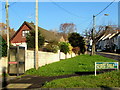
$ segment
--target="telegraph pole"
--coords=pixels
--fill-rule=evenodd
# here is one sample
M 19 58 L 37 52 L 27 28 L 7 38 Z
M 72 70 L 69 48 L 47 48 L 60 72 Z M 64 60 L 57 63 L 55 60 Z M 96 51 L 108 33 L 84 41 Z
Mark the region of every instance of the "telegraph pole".
M 6 7 L 5 5 L 6 11 L 6 20 L 7 32 L 7 56 L 9 59 L 9 24 L 8 13 L 8 9 L 9 5 L 8 4 L 8 0 L 6 0 Z
M 35 59 L 36 65 L 35 63 L 35 68 L 38 69 L 38 0 L 36 0 L 36 20 L 35 33 Z
M 94 14 L 93 16 L 93 23 L 92 36 L 92 48 L 91 55 L 94 55 L 95 53 L 95 20 L 96 16 Z

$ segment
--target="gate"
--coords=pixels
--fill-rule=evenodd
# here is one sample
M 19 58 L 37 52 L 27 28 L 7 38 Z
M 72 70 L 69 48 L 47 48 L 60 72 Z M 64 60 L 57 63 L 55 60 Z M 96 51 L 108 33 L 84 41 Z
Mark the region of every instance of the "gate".
M 25 71 L 25 47 L 15 46 L 11 46 L 9 50 L 9 54 L 8 63 L 8 74 L 18 74 L 16 75 L 23 74 Z

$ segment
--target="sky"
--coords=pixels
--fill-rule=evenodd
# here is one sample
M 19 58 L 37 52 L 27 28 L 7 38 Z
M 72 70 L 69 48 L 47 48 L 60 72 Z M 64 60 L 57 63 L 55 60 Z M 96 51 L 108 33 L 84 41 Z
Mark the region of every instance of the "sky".
M 107 6 L 110 2 L 53 2 L 52 1 L 50 2 L 39 2 L 39 26 L 45 29 L 50 30 L 59 30 L 60 24 L 67 23 L 73 23 L 75 24 L 77 28 L 77 32 L 82 34 L 83 33 L 85 29 L 90 29 L 88 28 L 92 27 L 92 23 L 93 15 L 95 15 L 97 14 Z M 31 21 L 35 23 L 35 2 L 9 2 L 10 7 L 9 8 L 9 23 L 10 27 L 16 29 L 14 30 L 18 30 L 20 26 L 21 26 L 24 21 L 31 22 Z M 96 17 L 96 26 L 103 25 L 111 24 L 114 25 L 118 25 L 118 2 L 115 2 L 103 12 Z M 5 16 L 5 2 L 2 2 L 2 6 L 0 10 L 0 14 L 3 16 L 0 18 L 0 22 L 6 23 Z M 104 14 L 109 14 L 109 16 L 105 16 Z

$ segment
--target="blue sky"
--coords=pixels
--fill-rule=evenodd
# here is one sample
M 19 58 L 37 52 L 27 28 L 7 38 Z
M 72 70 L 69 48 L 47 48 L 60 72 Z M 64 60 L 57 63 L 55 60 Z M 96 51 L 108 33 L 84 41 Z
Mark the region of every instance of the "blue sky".
M 50 2 L 39 2 L 39 26 L 48 30 L 59 30 L 60 24 L 67 23 L 73 23 L 75 24 L 77 28 L 77 32 L 81 33 L 86 29 L 92 27 L 92 16 L 97 14 L 107 6 L 110 2 L 58 2 L 54 3 Z M 13 3 L 15 2 L 10 2 L 9 13 L 9 19 L 10 27 L 16 29 L 14 30 L 18 30 L 18 29 L 23 22 L 26 21 L 31 22 L 31 21 L 35 22 L 35 2 L 19 2 Z M 112 24 L 117 25 L 118 23 L 118 2 L 114 2 L 113 4 L 102 13 L 96 17 L 96 25 L 101 25 Z M 6 23 L 5 22 L 5 11 L 4 6 L 5 8 L 5 3 L 2 2 L 2 10 L 0 11 L 0 15 L 2 12 L 2 22 Z M 107 13 L 110 16 L 105 16 L 103 15 Z M 64 11 L 63 9 L 64 7 Z M 61 7 L 63 8 L 60 8 Z

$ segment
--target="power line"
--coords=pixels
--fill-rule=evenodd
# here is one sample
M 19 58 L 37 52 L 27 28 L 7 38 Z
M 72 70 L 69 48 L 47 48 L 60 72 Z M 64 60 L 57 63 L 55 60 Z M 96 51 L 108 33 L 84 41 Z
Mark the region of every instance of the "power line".
M 81 17 L 69 11 L 58 4 L 54 2 L 51 0 L 54 5 L 55 5 L 61 9 L 69 14 L 78 18 L 82 18 Z
M 115 0 L 112 1 L 112 2 L 101 11 L 97 14 L 94 16 L 97 16 L 107 9 L 107 8 L 115 2 Z
M 14 2 L 12 3 L 7 7 L 11 7 L 11 5 L 13 5 L 18 2 Z M 6 6 L 5 7 L 0 10 L 0 11 L 4 10 Z

